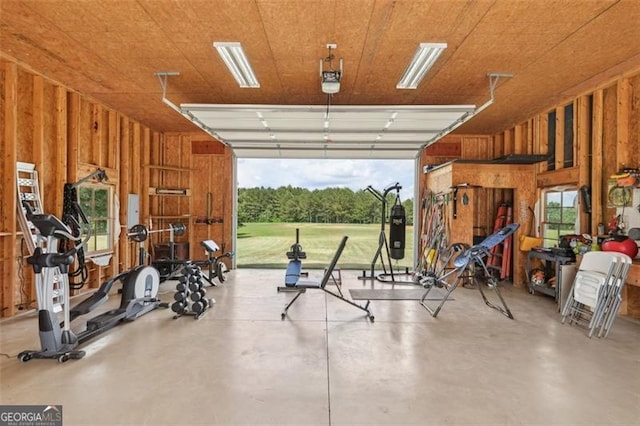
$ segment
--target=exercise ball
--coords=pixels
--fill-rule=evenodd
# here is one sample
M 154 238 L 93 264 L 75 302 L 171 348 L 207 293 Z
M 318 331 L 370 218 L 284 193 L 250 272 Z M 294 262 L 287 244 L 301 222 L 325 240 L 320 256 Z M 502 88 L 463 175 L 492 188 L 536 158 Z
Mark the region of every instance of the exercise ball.
M 601 251 L 610 251 L 622 253 L 627 255 L 632 258 L 636 256 L 638 252 L 638 247 L 635 241 L 625 236 L 618 236 L 607 239 L 601 243 Z

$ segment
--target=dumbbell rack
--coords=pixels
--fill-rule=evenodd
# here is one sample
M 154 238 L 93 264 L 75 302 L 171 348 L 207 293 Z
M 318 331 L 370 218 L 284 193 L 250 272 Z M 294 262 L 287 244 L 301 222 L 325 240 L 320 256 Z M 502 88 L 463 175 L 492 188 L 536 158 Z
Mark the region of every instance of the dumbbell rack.
M 192 263 L 186 263 L 182 269 L 182 274 L 178 279 L 176 286 L 176 291 L 174 294 L 174 301 L 170 308 L 175 312 L 174 319 L 187 315 L 198 319 L 208 312 L 215 302 L 213 298 L 207 298 L 203 280 L 203 276 L 199 267 Z

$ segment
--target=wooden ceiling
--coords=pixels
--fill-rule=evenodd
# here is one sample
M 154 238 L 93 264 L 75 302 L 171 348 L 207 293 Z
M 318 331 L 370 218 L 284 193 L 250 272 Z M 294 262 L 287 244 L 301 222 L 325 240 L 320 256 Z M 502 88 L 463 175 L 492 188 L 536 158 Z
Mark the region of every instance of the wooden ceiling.
M 336 56 L 345 60 L 341 92 L 333 96 L 333 105 L 411 105 L 468 104 L 481 105 L 489 99 L 488 72 L 514 73 L 513 79 L 501 79 L 495 93 L 495 103 L 457 130 L 463 133 L 497 133 L 628 68 L 640 66 L 640 0 L 495 0 L 485 1 L 437 0 L 425 1 L 397 0 L 1 0 L 0 5 L 0 51 L 48 77 L 97 100 L 159 131 L 192 131 L 195 127 L 162 102 L 162 90 L 155 71 L 178 71 L 181 75 L 169 78 L 167 96 L 173 103 L 324 105 L 327 100 L 320 88 L 319 60 L 327 55 L 326 43 L 337 43 Z M 417 90 L 396 90 L 396 84 L 419 42 L 446 42 L 449 46 Z M 260 89 L 239 89 L 211 44 L 215 41 L 241 41 L 261 83 Z

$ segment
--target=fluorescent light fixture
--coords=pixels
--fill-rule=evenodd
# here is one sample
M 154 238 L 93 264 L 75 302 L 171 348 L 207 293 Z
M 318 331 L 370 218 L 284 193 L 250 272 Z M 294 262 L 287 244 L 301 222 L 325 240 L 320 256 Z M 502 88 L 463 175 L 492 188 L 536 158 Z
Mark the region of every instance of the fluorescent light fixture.
M 260 85 L 255 74 L 241 45 L 239 42 L 214 42 L 213 44 L 222 59 L 241 88 L 259 88 Z
M 443 50 L 447 48 L 447 43 L 421 43 L 416 51 L 412 60 L 408 65 L 396 86 L 397 89 L 416 89 L 423 78 L 439 57 Z

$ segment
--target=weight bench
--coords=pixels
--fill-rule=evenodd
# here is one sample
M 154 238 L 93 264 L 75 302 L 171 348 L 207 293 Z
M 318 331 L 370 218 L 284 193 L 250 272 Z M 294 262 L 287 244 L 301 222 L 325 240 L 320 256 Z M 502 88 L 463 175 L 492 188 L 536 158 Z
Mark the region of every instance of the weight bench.
M 211 286 L 217 286 L 212 279 L 217 278 L 221 285 L 225 280 L 224 274 L 228 271 L 225 263 L 219 260 L 225 257 L 230 258 L 234 256 L 234 252 L 228 252 L 218 257 L 214 256 L 214 253 L 221 249 L 213 240 L 203 240 L 200 244 L 205 250 L 208 256 L 207 260 L 194 262 L 196 265 L 202 268 L 203 266 L 208 268 L 208 275 L 203 277 Z
M 281 314 L 283 320 L 286 316 L 288 310 L 299 297 L 309 289 L 319 289 L 365 312 L 370 321 L 374 322 L 374 317 L 369 308 L 370 303 L 369 299 L 364 306 L 355 303 L 345 298 L 339 286 L 338 287 L 338 293 L 334 293 L 326 288 L 327 284 L 332 277 L 332 274 L 345 247 L 347 242 L 348 236 L 344 236 L 331 262 L 324 272 L 322 280 L 319 282 L 308 280 L 300 280 L 301 261 L 297 259 L 290 261 L 285 277 L 285 286 L 278 286 L 278 292 L 296 292 L 295 296 L 286 304 Z M 295 285 L 288 284 L 288 282 Z
M 285 287 L 291 287 L 295 288 L 300 278 L 303 274 L 301 270 L 302 268 L 302 262 L 299 260 L 291 260 L 288 265 L 285 274 Z
M 152 261 L 152 266 L 159 270 L 161 283 L 165 281 L 181 276 L 185 267 L 189 265 L 195 265 L 201 268 L 206 267 L 209 274 L 201 276 L 212 286 L 218 286 L 213 280 L 216 277 L 221 284 L 226 280 L 225 275 L 228 271 L 225 263 L 219 260 L 225 257 L 230 258 L 234 256 L 234 252 L 228 252 L 216 257 L 214 253 L 221 249 L 213 240 L 203 240 L 200 245 L 206 250 L 208 258 L 205 260 L 195 260 L 187 259 L 183 260 L 161 259 Z
M 308 272 L 302 272 L 302 264 L 300 259 L 306 259 L 306 253 L 302 249 L 302 247 L 299 242 L 299 229 L 296 227 L 296 242 L 291 246 L 290 251 L 286 252 L 286 255 L 289 260 L 285 275 L 285 286 L 294 288 L 300 277 L 308 277 Z

